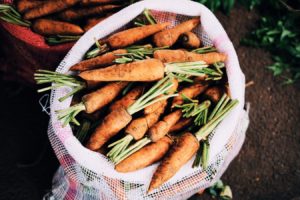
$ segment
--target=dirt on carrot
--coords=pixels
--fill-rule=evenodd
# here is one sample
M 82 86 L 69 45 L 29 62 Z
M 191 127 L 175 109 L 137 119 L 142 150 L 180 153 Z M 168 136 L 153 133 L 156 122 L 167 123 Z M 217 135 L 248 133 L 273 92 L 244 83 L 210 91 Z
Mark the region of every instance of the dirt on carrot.
M 121 54 L 126 53 L 128 52 L 124 49 L 119 49 L 111 52 L 109 52 L 91 59 L 84 60 L 74 65 L 70 68 L 70 70 L 75 71 L 84 71 L 102 67 L 111 65 L 114 63 L 115 59 L 119 58 L 119 56 L 115 54 Z
M 172 62 L 186 62 L 203 61 L 208 64 L 213 64 L 217 62 L 225 62 L 227 58 L 226 54 L 214 52 L 202 54 L 200 54 L 193 52 L 189 52 L 185 50 L 158 50 L 154 52 L 154 58 L 158 59 L 165 63 Z
M 178 39 L 180 36 L 180 35 L 184 33 L 192 30 L 200 23 L 200 19 L 199 18 L 196 18 L 189 20 L 182 23 L 170 29 L 165 30 L 155 34 L 153 38 L 153 40 L 156 46 L 159 47 L 169 46 L 170 47 L 174 44 L 175 44 Z
M 124 173 L 129 172 L 135 171 L 141 169 L 142 169 L 158 161 L 166 154 L 170 147 L 172 143 L 172 140 L 168 137 L 166 136 L 161 139 L 146 146 L 141 149 L 128 157 L 115 166 L 116 171 Z
M 58 21 L 46 19 L 39 19 L 34 22 L 32 27 L 34 31 L 40 34 L 45 36 L 54 35 L 80 35 L 84 33 L 84 31 L 77 25 L 65 22 Z
M 148 190 L 148 193 L 155 189 L 159 187 L 167 181 L 177 173 L 184 164 L 186 164 L 197 151 L 200 145 L 196 137 L 190 133 L 186 133 L 184 134 L 178 138 L 177 142 L 173 145 L 158 167 L 153 176 Z

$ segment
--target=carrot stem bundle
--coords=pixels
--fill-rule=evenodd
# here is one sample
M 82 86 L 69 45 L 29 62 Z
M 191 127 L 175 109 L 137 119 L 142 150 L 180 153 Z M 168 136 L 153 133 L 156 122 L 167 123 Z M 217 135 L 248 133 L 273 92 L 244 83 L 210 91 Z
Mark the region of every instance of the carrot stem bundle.
M 136 101 L 130 106 L 126 109 L 122 108 L 113 111 L 106 116 L 101 124 L 97 127 L 95 131 L 92 135 L 86 147 L 92 150 L 97 150 L 111 138 L 127 125 L 129 124 L 132 119 L 132 115 L 137 112 L 154 103 L 161 100 L 176 96 L 176 94 L 165 96 L 157 100 L 156 97 L 170 89 L 174 84 L 170 81 L 170 77 L 166 76 L 166 77 L 159 81 L 143 95 Z
M 28 27 L 32 24 L 29 21 L 22 19 L 21 14 L 16 11 L 12 6 L 5 4 L 0 4 L 0 19 L 9 23 L 10 23 L 22 26 Z
M 37 70 L 37 73 L 34 74 L 34 78 L 38 84 L 52 83 L 54 85 L 47 87 L 38 90 L 39 93 L 54 89 L 61 87 L 67 86 L 72 88 L 72 91 L 59 99 L 59 101 L 63 101 L 69 97 L 85 88 L 87 86 L 85 82 L 79 80 L 73 76 L 71 75 L 62 74 L 57 72 L 53 72 L 48 70 Z
M 137 45 L 126 48 L 127 52 L 125 53 L 116 53 L 115 55 L 120 57 L 116 59 L 115 58 L 115 63 L 120 63 L 118 64 L 131 62 L 135 61 L 142 60 L 149 58 L 154 56 L 153 55 L 154 51 L 168 48 L 167 46 L 165 47 L 159 47 L 153 48 L 152 45 L 148 44 L 149 45 L 141 45 L 143 46 Z

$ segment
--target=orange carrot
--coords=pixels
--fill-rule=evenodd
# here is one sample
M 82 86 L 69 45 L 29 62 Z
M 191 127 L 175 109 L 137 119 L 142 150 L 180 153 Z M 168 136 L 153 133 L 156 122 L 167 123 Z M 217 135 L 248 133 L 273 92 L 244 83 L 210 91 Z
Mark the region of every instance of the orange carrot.
M 199 148 L 199 142 L 195 136 L 190 133 L 186 133 L 179 137 L 179 138 L 175 145 L 171 147 L 170 151 L 167 154 L 158 167 L 153 176 L 149 187 L 148 192 L 150 192 L 155 189 L 159 187 L 164 183 L 174 176 L 177 171 L 179 171 L 182 166 L 188 162 L 197 151 Z
M 114 49 L 121 48 L 131 45 L 141 40 L 158 32 L 166 28 L 170 23 L 162 23 L 160 24 L 146 25 L 141 27 L 137 27 L 129 29 L 116 33 L 109 37 L 106 41 L 109 45 L 110 47 Z
M 160 101 L 159 101 L 151 105 L 146 107 L 144 110 L 144 114 L 146 114 L 146 115 L 154 112 L 160 107 L 164 105 L 167 101 L 168 100 L 162 100 Z M 171 94 L 175 93 L 177 89 L 179 84 L 177 79 L 173 78 L 175 79 L 172 79 L 173 85 L 173 87 L 169 90 L 167 94 Z M 163 94 L 156 98 L 160 98 L 164 96 L 166 94 Z
M 184 118 L 180 120 L 174 125 L 170 128 L 169 132 L 176 132 L 182 130 L 182 129 L 187 127 L 188 126 L 192 123 L 192 118 Z
M 130 91 L 123 97 L 119 100 L 115 101 L 109 108 L 110 111 L 116 110 L 120 108 L 121 107 L 127 108 L 128 107 L 135 102 L 138 98 L 142 94 L 144 90 L 144 86 L 137 86 Z
M 19 0 L 17 3 L 17 10 L 21 13 L 23 13 L 28 10 L 33 8 L 37 7 L 43 3 L 43 1 L 37 1 L 33 0 L 35 1 L 29 0 Z
M 210 87 L 205 91 L 204 95 L 209 98 L 209 99 L 215 103 L 217 103 L 220 99 L 222 96 L 224 92 L 221 88 L 217 86 L 212 86 L 214 87 Z
M 102 17 L 99 18 L 99 17 L 88 19 L 84 27 L 84 30 L 87 31 L 102 21 L 108 18 L 108 17 L 112 15 L 112 13 L 108 14 L 106 16 Z
M 58 119 L 63 121 L 64 126 L 71 122 L 75 123 L 77 125 L 81 124 L 75 119 L 76 115 L 82 111 L 84 111 L 87 113 L 92 113 L 98 110 L 99 110 L 111 102 L 121 91 L 128 83 L 129 82 L 112 82 L 97 90 L 91 93 L 87 94 L 82 97 L 82 102 L 72 106 L 66 109 L 55 111 L 58 115 Z
M 200 40 L 196 34 L 192 32 L 186 32 L 182 34 L 179 39 L 180 44 L 184 47 L 188 49 L 196 48 L 200 48 L 199 47 L 201 43 Z
M 203 92 L 204 92 L 208 85 L 204 83 L 196 83 L 188 87 L 184 88 L 180 91 L 178 96 L 176 97 L 174 97 L 171 107 L 173 108 L 177 105 L 180 105 L 184 103 L 183 95 L 187 97 L 192 99 L 199 95 Z
M 98 15 L 102 15 L 109 11 L 115 10 L 121 7 L 120 5 L 102 5 L 98 6 L 93 6 L 95 7 L 73 9 L 73 8 L 66 10 L 59 14 L 59 18 L 66 21 L 71 21 L 76 20 L 90 16 Z
M 102 122 L 96 129 L 89 140 L 86 146 L 88 148 L 91 150 L 96 151 L 102 147 L 109 139 L 115 135 L 120 131 L 120 127 L 124 127 L 132 120 L 132 116 L 129 114 L 125 108 L 121 108 L 117 110 L 114 110 L 107 115 Z
M 213 64 L 217 62 L 222 62 L 226 61 L 227 57 L 225 54 L 221 53 L 214 52 L 202 54 L 194 53 L 195 52 L 190 52 L 183 50 L 158 50 L 154 52 L 154 58 L 158 59 L 165 63 L 170 62 L 186 62 L 203 61 L 208 64 Z
M 151 141 L 156 142 L 167 134 L 172 126 L 176 124 L 179 119 L 181 118 L 182 114 L 181 108 L 167 115 L 160 121 L 155 124 L 149 129 L 148 134 L 148 135 L 151 140 Z
M 154 35 L 153 40 L 156 46 L 159 47 L 169 46 L 169 47 L 176 43 L 180 35 L 184 33 L 192 30 L 200 23 L 200 19 L 199 18 L 195 18 L 190 20 L 189 20 L 182 23 L 170 29 L 165 30 L 157 33 Z
M 44 16 L 61 11 L 67 8 L 71 7 L 80 1 L 81 0 L 53 0 L 51 1 L 46 1 L 42 3 L 44 4 L 39 5 L 39 6 L 32 9 L 31 9 L 25 13 L 24 18 L 24 19 L 28 20 L 33 19 Z
M 128 83 L 129 82 L 112 82 L 101 88 L 97 90 L 96 91 L 83 96 L 82 100 L 84 103 L 86 108 L 86 112 L 89 113 L 95 112 L 96 111 L 110 103 L 112 100 L 116 98 L 118 94 L 122 91 L 123 87 L 124 89 Z
M 154 125 L 159 119 L 160 116 L 164 111 L 167 104 L 167 102 L 163 102 L 165 103 L 163 104 L 155 111 L 142 117 L 136 119 L 131 122 L 128 126 L 125 131 L 125 133 L 130 135 L 132 136 L 134 140 L 138 140 L 144 137 L 144 136 L 148 129 Z
M 128 52 L 124 49 L 119 49 L 114 51 L 106 53 L 97 57 L 82 61 L 74 65 L 70 68 L 70 70 L 75 71 L 77 70 L 80 71 L 90 70 L 96 68 L 112 65 L 113 64 L 115 59 L 119 57 L 115 54 L 121 54 L 126 53 Z
M 85 80 L 101 82 L 102 81 L 146 81 L 144 82 L 151 81 L 155 81 L 160 79 L 164 77 L 164 65 L 161 61 L 154 59 L 147 59 L 130 63 L 115 65 L 109 67 L 87 71 L 80 73 L 79 76 Z
M 38 19 L 33 23 L 33 27 L 32 27 L 34 31 L 42 35 L 48 36 L 51 35 L 80 35 L 84 33 L 84 31 L 78 26 L 77 25 L 65 22 L 57 21 L 46 19 Z
M 92 5 L 103 4 L 109 4 L 113 3 L 120 2 L 120 0 L 82 0 L 81 3 L 81 5 L 86 6 Z
M 170 147 L 172 143 L 172 140 L 168 137 L 166 136 L 161 139 L 144 147 L 138 151 L 128 157 L 115 166 L 116 171 L 125 173 L 126 172 L 130 172 L 138 170 L 146 167 L 158 161 L 166 154 Z

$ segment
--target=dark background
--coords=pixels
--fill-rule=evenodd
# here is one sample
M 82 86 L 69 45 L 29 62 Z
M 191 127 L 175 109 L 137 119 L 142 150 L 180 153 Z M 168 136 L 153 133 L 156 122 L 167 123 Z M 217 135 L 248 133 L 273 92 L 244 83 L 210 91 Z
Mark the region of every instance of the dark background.
M 239 41 L 251 30 L 259 16 L 254 12 L 250 12 L 238 6 L 232 12 L 229 17 L 217 12 L 218 17 L 235 45 L 239 58 L 241 67 L 245 74 L 247 81 L 254 81 L 254 84 L 246 89 L 246 101 L 251 103 L 250 118 L 250 124 L 245 143 L 239 155 L 232 163 L 222 178 L 225 183 L 230 185 L 233 191 L 234 199 L 254 199 L 258 200 L 279 199 L 300 199 L 300 133 L 299 129 L 300 119 L 300 108 L 299 104 L 300 96 L 298 85 L 283 86 L 281 79 L 274 77 L 265 67 L 271 63 L 269 54 L 260 49 L 251 48 L 239 45 Z M 36 88 L 25 83 L 5 80 L 6 74 L 2 72 L 0 76 L 0 91 L 1 95 L 0 102 L 1 107 L 0 118 L 0 199 L 31 199 L 41 199 L 44 194 L 51 189 L 51 179 L 58 166 L 58 162 L 49 143 L 47 136 L 47 130 L 48 116 L 41 111 L 38 101 L 41 96 L 36 93 Z M 8 51 L 9 47 L 0 44 L 0 68 L 8 68 L 14 66 L 14 57 L 13 52 Z M 202 199 L 203 196 L 196 196 L 192 199 Z M 207 195 L 203 198 L 209 199 Z

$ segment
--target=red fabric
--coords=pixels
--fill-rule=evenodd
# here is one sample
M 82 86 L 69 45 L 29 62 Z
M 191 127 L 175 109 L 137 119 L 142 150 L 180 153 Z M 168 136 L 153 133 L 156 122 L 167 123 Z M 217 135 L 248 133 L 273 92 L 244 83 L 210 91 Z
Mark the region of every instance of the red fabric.
M 0 21 L 0 39 L 2 47 L 1 47 L 6 55 L 7 59 L 11 59 L 8 62 L 10 66 L 0 65 L 0 71 L 4 72 L 4 76 L 6 79 L 19 80 L 25 81 L 29 83 L 33 83 L 33 74 L 36 69 L 55 69 L 59 62 L 74 44 L 75 43 L 68 43 L 59 45 L 51 46 L 46 44 L 43 37 L 31 31 L 31 29 Z M 12 3 L 12 0 L 0 0 L 1 3 Z

